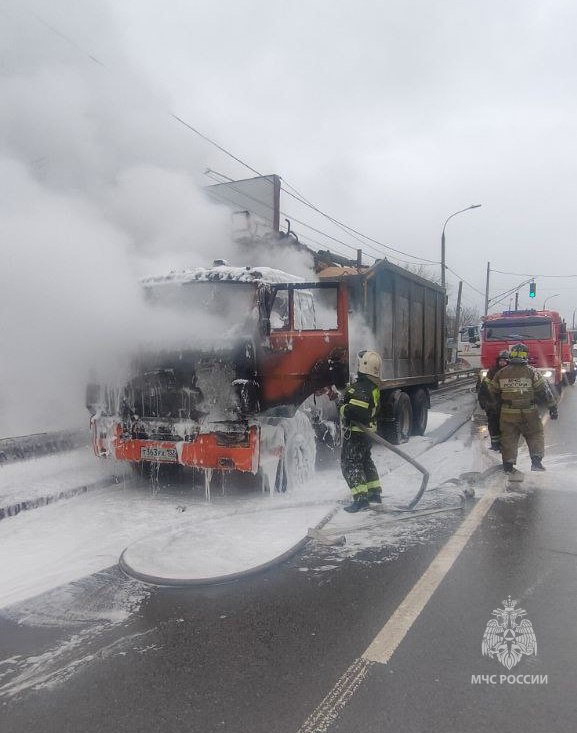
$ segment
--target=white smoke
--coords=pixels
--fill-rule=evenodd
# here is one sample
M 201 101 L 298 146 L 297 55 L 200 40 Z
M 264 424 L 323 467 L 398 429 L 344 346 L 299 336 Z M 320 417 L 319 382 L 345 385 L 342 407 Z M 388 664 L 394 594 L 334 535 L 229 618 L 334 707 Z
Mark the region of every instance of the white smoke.
M 189 265 L 207 265 L 215 254 L 223 258 L 232 252 L 229 210 L 208 202 L 195 181 L 205 166 L 193 135 L 184 135 L 167 113 L 167 101 L 127 64 L 105 7 L 97 0 L 58 0 L 49 4 L 19 0 L 3 8 L 0 20 L 1 67 L 0 72 L 0 227 L 3 259 L 0 278 L 0 437 L 66 427 L 85 422 L 84 387 L 90 369 L 109 366 L 121 349 L 129 348 L 145 329 L 146 310 L 136 281 L 141 275 Z
M 84 387 L 90 372 L 111 373 L 141 339 L 176 329 L 174 322 L 163 326 L 144 303 L 137 281 L 141 276 L 196 266 L 209 266 L 216 256 L 235 264 L 271 265 L 311 279 L 311 259 L 289 249 L 248 251 L 232 243 L 230 210 L 209 200 L 203 191 L 206 145 L 171 117 L 169 101 L 128 63 L 106 5 L 99 0 L 13 0 L 0 10 L 0 222 L 4 257 L 0 277 L 0 437 L 67 427 L 85 422 Z

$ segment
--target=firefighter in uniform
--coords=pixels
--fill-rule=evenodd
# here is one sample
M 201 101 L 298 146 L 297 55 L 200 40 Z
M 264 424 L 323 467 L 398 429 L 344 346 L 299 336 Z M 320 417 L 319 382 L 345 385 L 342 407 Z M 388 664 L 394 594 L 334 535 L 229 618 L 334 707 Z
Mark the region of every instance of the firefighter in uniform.
M 509 351 L 501 351 L 498 355 L 493 366 L 487 372 L 486 376 L 481 382 L 478 392 L 478 401 L 481 408 L 486 412 L 489 435 L 490 435 L 490 449 L 496 451 L 501 451 L 500 414 L 500 406 L 499 401 L 495 400 L 490 390 L 490 384 L 497 372 L 509 364 Z
M 352 422 L 356 422 L 365 426 L 372 432 L 376 432 L 376 417 L 380 402 L 380 391 L 379 386 L 381 370 L 381 358 L 378 353 L 371 351 L 361 351 L 358 356 L 357 380 L 345 387 L 342 404 L 339 409 L 341 421 L 342 435 L 341 468 L 344 477 L 352 493 L 353 502 L 344 510 L 353 513 L 368 508 L 370 502 L 381 503 L 381 487 L 378 473 L 371 456 L 372 441 L 370 437 Z
M 519 438 L 523 434 L 527 443 L 532 463 L 531 470 L 538 471 L 545 470 L 542 461 L 544 454 L 544 432 L 537 405 L 542 404 L 548 406 L 551 419 L 555 420 L 558 416 L 556 400 L 547 381 L 532 367 L 528 365 L 528 350 L 526 344 L 517 344 L 511 348 L 509 365 L 498 371 L 491 381 L 489 386 L 492 393 L 501 406 L 500 426 L 503 467 L 505 472 L 512 473 L 516 462 Z

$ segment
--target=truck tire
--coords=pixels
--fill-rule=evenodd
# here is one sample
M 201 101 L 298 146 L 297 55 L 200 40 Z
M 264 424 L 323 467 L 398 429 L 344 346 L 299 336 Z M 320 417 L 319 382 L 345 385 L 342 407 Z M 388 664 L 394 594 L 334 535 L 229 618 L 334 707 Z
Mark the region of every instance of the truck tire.
M 294 434 L 289 437 L 285 446 L 285 463 L 284 467 L 286 474 L 286 485 L 291 489 L 304 484 L 313 477 L 315 470 L 315 465 L 316 453 L 314 439 L 312 442 L 300 434 Z
M 410 394 L 413 419 L 411 435 L 420 436 L 425 435 L 428 421 L 428 412 L 430 405 L 428 391 L 424 388 L 419 388 Z
M 407 393 L 398 390 L 394 392 L 385 405 L 384 414 L 378 425 L 379 433 L 383 438 L 394 445 L 398 445 L 407 442 L 412 433 L 413 419 L 411 400 Z
M 316 461 L 316 443 L 314 429 L 307 414 L 302 411 L 297 411 L 294 417 L 284 421 L 285 437 L 283 472 L 277 469 L 277 477 L 279 477 L 280 490 L 283 491 L 282 485 L 284 480 L 284 490 L 290 490 L 306 483 L 314 476 Z M 284 472 L 284 479 L 280 478 Z

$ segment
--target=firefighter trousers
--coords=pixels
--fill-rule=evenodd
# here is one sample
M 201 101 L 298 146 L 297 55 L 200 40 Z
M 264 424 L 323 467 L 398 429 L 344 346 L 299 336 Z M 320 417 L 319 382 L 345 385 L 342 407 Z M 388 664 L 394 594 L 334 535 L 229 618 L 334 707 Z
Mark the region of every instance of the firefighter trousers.
M 372 441 L 365 433 L 350 431 L 350 437 L 343 437 L 341 456 L 341 467 L 342 473 L 353 495 L 365 494 L 370 490 L 380 490 L 380 482 L 377 470 L 371 456 Z
M 501 449 L 503 462 L 516 463 L 519 439 L 521 435 L 525 438 L 531 458 L 544 458 L 544 434 L 542 422 L 537 407 L 526 410 L 502 410 L 500 419 L 501 441 Z
M 490 410 L 486 410 L 488 429 L 492 446 L 499 446 L 501 442 L 500 419 L 500 415 L 499 411 Z

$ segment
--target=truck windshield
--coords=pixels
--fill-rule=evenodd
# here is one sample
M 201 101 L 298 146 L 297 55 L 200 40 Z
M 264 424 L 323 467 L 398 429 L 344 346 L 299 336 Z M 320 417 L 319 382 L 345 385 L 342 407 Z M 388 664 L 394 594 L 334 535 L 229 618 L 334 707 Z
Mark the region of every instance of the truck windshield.
M 516 319 L 514 320 L 496 320 L 485 324 L 484 329 L 485 340 L 489 341 L 534 340 L 547 339 L 551 338 L 551 322 L 543 319 L 538 320 L 534 319 L 530 320 L 524 320 Z
M 201 315 L 205 314 L 210 317 L 222 318 L 228 327 L 240 326 L 249 320 L 255 305 L 255 288 L 253 284 L 244 282 L 217 282 L 196 281 L 184 283 L 164 283 L 146 288 L 146 298 L 151 304 L 177 312 L 182 315 L 191 314 Z

